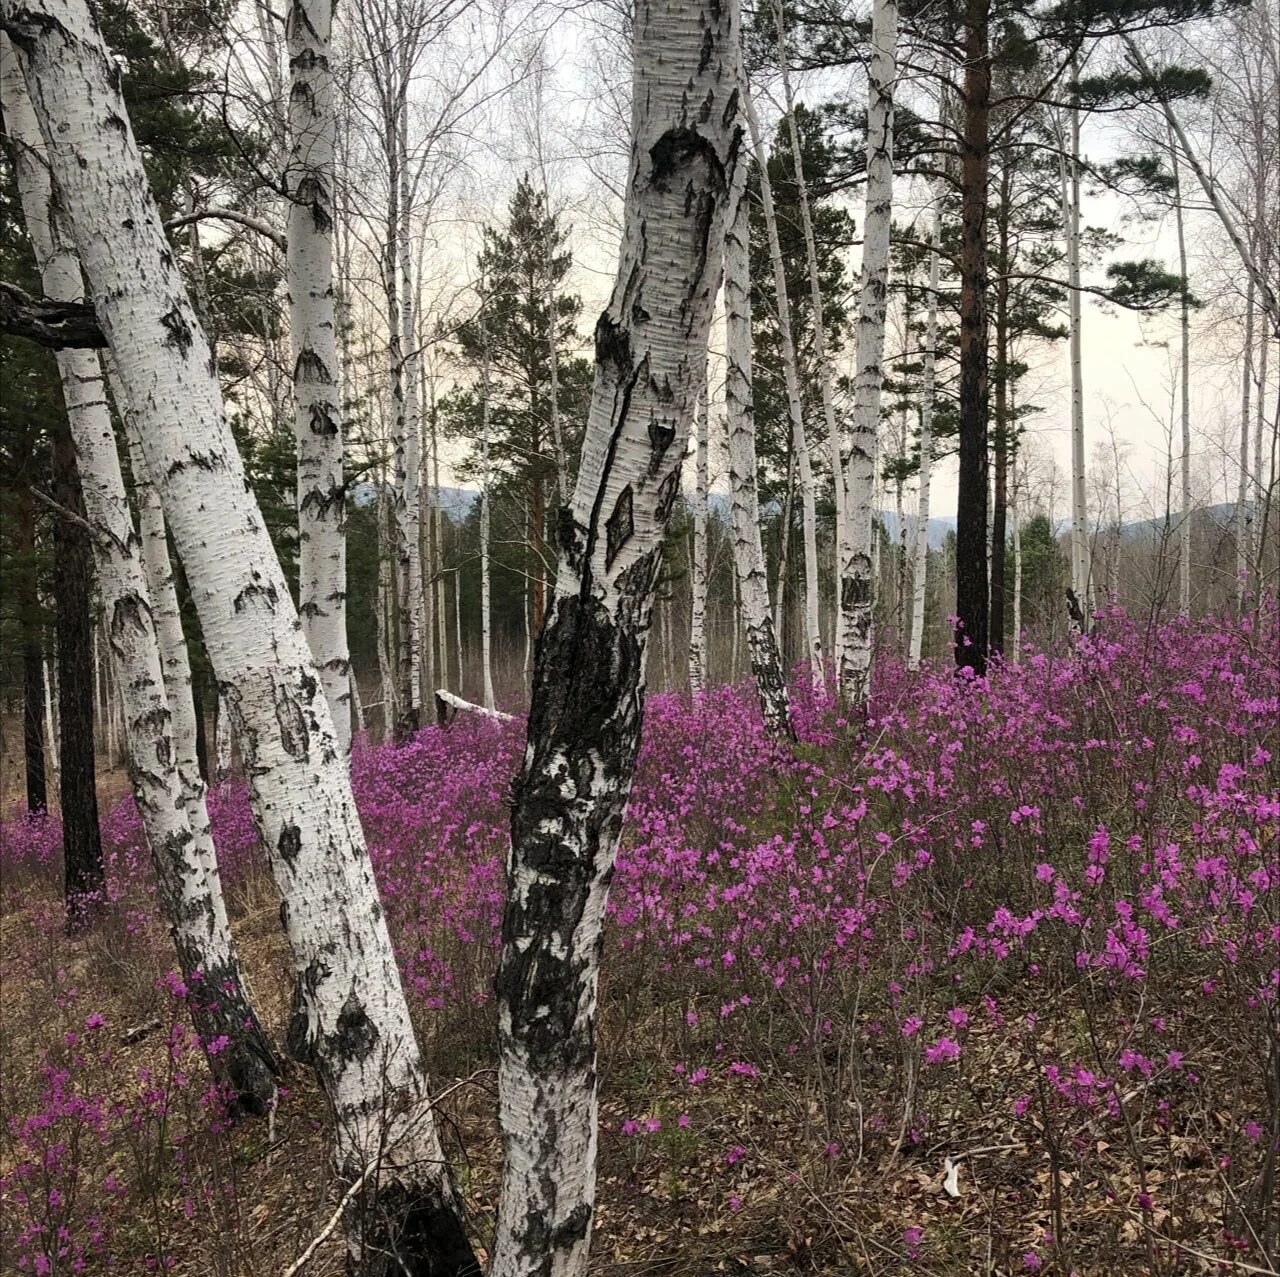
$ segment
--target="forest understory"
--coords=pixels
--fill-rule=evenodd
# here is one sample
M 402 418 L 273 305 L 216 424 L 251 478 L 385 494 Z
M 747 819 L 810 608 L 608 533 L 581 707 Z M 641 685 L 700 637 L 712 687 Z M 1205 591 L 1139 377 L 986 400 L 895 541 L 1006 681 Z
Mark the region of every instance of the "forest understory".
M 1279 1226 L 1273 1148 L 1280 1122 L 1275 1019 L 1280 892 L 1276 614 L 1264 607 L 1256 616 L 1142 626 L 1114 612 L 1069 655 L 1032 651 L 982 680 L 958 681 L 948 668 L 909 672 L 884 655 L 865 723 L 850 722 L 804 678 L 792 686 L 800 741 L 793 753 L 768 742 L 751 687 L 654 696 L 610 899 L 602 970 L 600 1186 L 592 1271 L 604 1274 L 817 1273 L 1163 1273 L 1271 1271 Z M 110 907 L 82 937 L 69 938 L 52 868 L 61 853 L 56 818 L 9 820 L 3 840 L 3 1255 L 16 1272 L 342 1273 L 343 1231 L 329 1227 L 342 1192 L 326 1153 L 327 1106 L 309 1070 L 292 1067 L 271 1120 L 228 1119 L 189 1029 L 187 990 L 174 966 L 132 800 L 122 799 L 104 817 Z M 356 746 L 352 778 L 459 1191 L 480 1244 L 492 1234 L 498 1175 L 493 1000 L 509 798 L 525 726 L 465 714 L 402 745 Z M 232 920 L 255 1001 L 276 1043 L 288 1021 L 291 962 L 242 782 L 233 777 L 211 793 L 210 809 Z

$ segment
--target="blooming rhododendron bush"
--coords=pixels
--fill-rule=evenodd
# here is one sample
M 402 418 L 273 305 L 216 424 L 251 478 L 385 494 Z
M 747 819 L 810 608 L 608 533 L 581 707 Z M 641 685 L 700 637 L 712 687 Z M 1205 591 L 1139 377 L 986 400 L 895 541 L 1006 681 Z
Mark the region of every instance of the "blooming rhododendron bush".
M 736 1271 L 1113 1273 L 1274 1270 L 1280 1255 L 1276 1157 L 1280 1142 L 1280 683 L 1275 615 L 1146 626 L 1112 613 L 1069 653 L 1031 652 L 979 682 L 880 660 L 868 718 L 851 722 L 802 678 L 796 689 L 797 748 L 769 744 L 749 685 L 650 698 L 643 750 L 609 905 L 600 1040 L 603 1110 L 599 1272 L 668 1260 L 674 1272 Z M 323 1227 L 335 1204 L 323 1155 L 321 1101 L 304 1069 L 288 1078 L 274 1124 L 229 1124 L 186 1021 L 186 1005 L 212 991 L 184 986 L 173 969 L 135 813 L 127 802 L 108 816 L 110 909 L 87 939 L 67 940 L 60 927 L 58 827 L 49 820 L 4 828 L 4 1144 L 0 1158 L 4 1263 L 24 1273 L 164 1270 L 237 1274 L 282 1271 Z M 523 745 L 523 726 L 467 714 L 404 745 L 358 748 L 353 778 L 400 964 L 439 1089 L 468 1079 L 447 1098 L 459 1181 L 484 1233 L 496 1199 L 492 1006 L 511 780 Z M 256 997 L 278 1035 L 287 1019 L 290 972 L 243 787 L 232 780 L 215 792 L 212 811 L 223 875 Z M 314 1271 L 340 1270 L 337 1240 Z

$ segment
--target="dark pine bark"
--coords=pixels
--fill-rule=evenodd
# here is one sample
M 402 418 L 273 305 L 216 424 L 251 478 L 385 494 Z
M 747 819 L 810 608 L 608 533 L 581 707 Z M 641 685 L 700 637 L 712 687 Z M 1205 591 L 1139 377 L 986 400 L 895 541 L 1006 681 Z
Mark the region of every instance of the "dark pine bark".
M 988 283 L 986 227 L 989 167 L 989 110 L 991 86 L 987 0 L 965 0 L 965 33 L 964 124 L 961 177 L 961 284 L 960 307 L 959 468 L 956 550 L 956 611 L 955 658 L 958 669 L 968 669 L 979 676 L 985 673 L 989 633 L 989 610 L 986 549 L 987 515 L 988 320 L 986 294 Z
M 65 900 L 70 928 L 82 926 L 105 880 L 97 806 L 94 742 L 94 694 L 90 598 L 91 546 L 85 528 L 60 514 L 54 519 L 54 584 L 58 662 L 59 719 L 61 726 L 60 799 L 64 849 Z M 73 444 L 65 417 L 58 420 L 53 442 L 53 499 L 65 510 L 83 519 L 84 509 Z
M 45 695 L 43 672 L 43 652 L 39 612 L 36 557 L 35 514 L 29 490 L 24 483 L 16 491 L 17 548 L 20 558 L 16 568 L 22 641 L 24 701 L 23 728 L 27 811 L 32 814 L 47 810 L 47 786 L 44 747 Z

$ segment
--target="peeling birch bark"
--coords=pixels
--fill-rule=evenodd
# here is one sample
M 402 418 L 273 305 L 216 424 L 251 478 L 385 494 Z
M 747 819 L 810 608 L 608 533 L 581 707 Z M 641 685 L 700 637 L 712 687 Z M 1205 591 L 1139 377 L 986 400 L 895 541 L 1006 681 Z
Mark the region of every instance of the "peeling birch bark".
M 208 346 L 159 221 L 123 102 L 120 73 L 84 0 L 0 0 L 0 10 L 19 55 L 100 322 L 109 340 L 144 450 L 192 589 L 211 662 L 232 709 L 257 825 L 283 900 L 282 917 L 292 947 L 300 1006 L 292 1037 L 317 1070 L 335 1112 L 335 1161 L 341 1174 L 355 1180 L 376 1160 L 380 1170 L 350 1243 L 363 1272 L 476 1273 L 432 1114 L 429 1089 L 328 705 L 285 581 L 229 429 Z
M 284 175 L 287 204 L 287 262 L 297 457 L 297 506 L 299 541 L 299 610 L 304 630 L 328 700 L 341 752 L 349 752 L 351 739 L 350 667 L 346 631 L 345 500 L 342 423 L 333 274 L 334 155 L 336 135 L 333 75 L 329 63 L 333 0 L 291 0 L 286 21 L 290 81 L 289 128 L 292 145 Z
M 81 480 L 86 518 L 95 530 L 91 539 L 105 628 L 125 720 L 126 761 L 132 789 L 154 865 L 160 900 L 188 989 L 191 1017 L 215 1080 L 230 1089 L 240 1110 L 261 1115 L 275 1103 L 275 1058 L 247 996 L 220 889 L 201 786 L 181 774 L 155 616 L 126 494 L 98 353 L 66 349 L 56 357 Z M 77 301 L 83 297 L 83 280 L 43 158 L 44 141 L 8 38 L 0 34 L 0 95 L 25 219 L 46 294 L 56 300 Z
M 866 703 L 870 686 L 875 578 L 873 553 L 876 542 L 874 516 L 879 410 L 884 378 L 883 367 L 893 187 L 893 146 L 892 129 L 898 19 L 897 0 L 875 0 L 871 35 L 872 49 L 868 70 L 867 167 L 861 283 L 858 308 L 851 446 L 847 476 L 849 537 L 840 559 L 839 606 L 845 615 L 841 630 L 845 646 L 838 656 L 838 680 L 842 698 L 853 707 Z
M 557 588 L 537 648 L 526 754 L 514 791 L 511 850 L 497 990 L 500 1053 L 499 1094 L 504 1164 L 492 1277 L 576 1277 L 586 1273 L 595 1195 L 597 1123 L 596 1000 L 604 908 L 639 741 L 644 699 L 644 657 L 666 527 L 679 487 L 681 463 L 705 370 L 711 313 L 721 268 L 725 208 L 741 149 L 738 8 L 733 1 L 638 0 L 634 17 L 632 148 L 619 267 L 613 295 L 595 330 L 596 376 L 574 498 L 559 520 Z

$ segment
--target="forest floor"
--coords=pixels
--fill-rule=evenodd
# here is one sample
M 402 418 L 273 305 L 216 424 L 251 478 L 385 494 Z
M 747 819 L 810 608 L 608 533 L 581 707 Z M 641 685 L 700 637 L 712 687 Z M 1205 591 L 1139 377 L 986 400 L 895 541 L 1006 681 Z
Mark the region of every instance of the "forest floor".
M 1124 1274 L 1275 1272 L 1280 1225 L 1275 1168 L 1280 1141 L 1280 731 L 1270 631 L 1222 624 L 1151 638 L 1116 618 L 1105 639 L 1070 659 L 1042 656 L 967 689 L 946 673 L 910 675 L 885 661 L 870 720 L 851 724 L 808 690 L 796 694 L 801 746 L 782 755 L 763 741 L 749 688 L 654 700 L 612 899 L 601 998 L 601 1151 L 593 1274 L 692 1277 L 715 1273 Z M 0 1048 L 5 1126 L 0 1141 L 0 1266 L 23 1273 L 166 1271 L 232 1277 L 283 1273 L 329 1221 L 340 1193 L 326 1159 L 326 1105 L 307 1069 L 289 1070 L 274 1120 L 226 1122 L 191 1038 L 130 801 L 104 815 L 110 906 L 86 936 L 68 938 L 60 922 L 57 822 L 9 824 L 0 853 Z M 461 721 L 406 745 L 362 748 L 352 774 L 403 974 L 441 1104 L 446 1145 L 480 1245 L 492 1234 L 499 1170 L 491 999 L 508 781 L 519 753 L 521 727 Z M 261 1018 L 280 1042 L 288 1009 L 291 963 L 242 787 L 233 780 L 210 799 L 234 925 Z M 343 1246 L 331 1236 L 305 1270 L 322 1277 L 343 1272 Z

